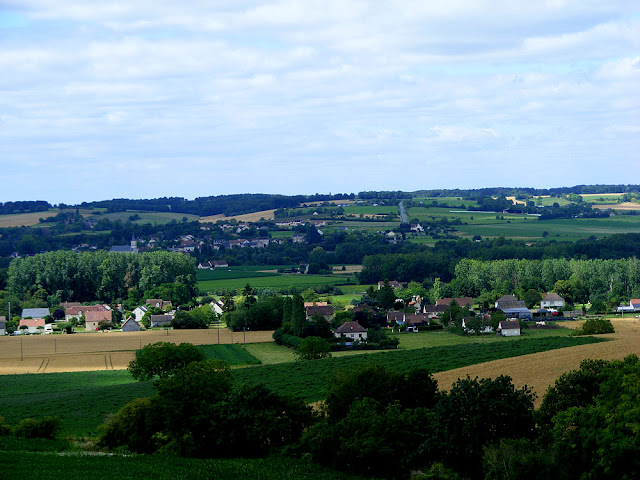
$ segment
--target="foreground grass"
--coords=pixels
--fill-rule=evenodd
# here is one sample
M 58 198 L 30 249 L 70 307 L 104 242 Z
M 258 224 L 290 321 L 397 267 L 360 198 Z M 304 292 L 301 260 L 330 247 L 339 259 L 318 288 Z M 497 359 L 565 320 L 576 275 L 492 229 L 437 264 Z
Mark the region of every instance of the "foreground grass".
M 279 363 L 292 353 L 272 344 L 248 346 L 249 353 L 263 361 L 264 365 L 232 370 L 232 374 L 236 382 L 262 383 L 281 393 L 300 396 L 307 402 L 317 401 L 325 397 L 327 379 L 337 371 L 356 368 L 361 365 L 377 363 L 399 371 L 404 371 L 414 368 L 426 368 L 433 373 L 494 360 L 602 341 L 592 337 L 567 337 L 555 336 L 493 342 L 483 342 L 425 348 L 403 349 L 381 352 L 364 352 L 316 361 Z M 154 394 L 153 382 L 135 382 L 127 371 L 97 371 L 93 372 L 79 372 L 0 376 L 0 412 L 11 412 L 4 417 L 13 424 L 24 418 L 52 415 L 61 418 L 63 425 L 63 436 L 94 436 L 108 414 L 114 413 L 133 398 L 150 396 Z
M 103 480 L 136 480 L 142 478 L 151 478 L 163 480 L 187 479 L 192 480 L 233 480 L 247 478 L 263 480 L 345 480 L 363 478 L 344 474 L 298 459 L 274 457 L 263 459 L 191 459 L 160 455 L 98 455 L 85 452 L 72 451 L 62 442 L 54 442 L 14 439 L 10 437 L 0 437 L 0 479 L 25 480 L 60 479 L 70 480 L 96 478 Z

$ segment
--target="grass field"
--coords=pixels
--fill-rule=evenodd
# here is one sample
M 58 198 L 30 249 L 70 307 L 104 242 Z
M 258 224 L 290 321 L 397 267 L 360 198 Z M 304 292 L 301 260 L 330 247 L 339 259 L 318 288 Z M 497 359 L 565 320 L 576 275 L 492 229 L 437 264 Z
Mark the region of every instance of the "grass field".
M 98 477 L 102 480 L 135 480 L 149 478 L 160 480 L 231 480 L 244 479 L 267 480 L 355 480 L 359 478 L 328 469 L 304 460 L 291 458 L 273 457 L 262 459 L 190 459 L 169 455 L 102 455 L 85 452 L 71 451 L 70 447 L 62 442 L 24 440 L 11 437 L 0 437 L 0 480 L 13 480 L 81 480 Z
M 413 200 L 415 202 L 422 202 L 425 204 L 431 204 L 435 201 L 439 204 L 446 204 L 444 205 L 459 207 L 463 205 L 465 206 L 477 206 L 477 202 L 472 200 L 466 200 L 459 197 L 414 197 Z
M 197 220 L 200 218 L 196 215 L 168 212 L 152 212 L 128 210 L 124 212 L 107 213 L 91 217 L 97 220 L 104 218 L 108 218 L 111 222 L 118 220 L 125 222 L 129 220 L 129 217 L 136 215 L 141 218 L 132 221 L 132 223 L 139 224 L 144 224 L 148 223 L 155 224 L 165 224 L 174 220 L 177 222 L 182 222 L 185 217 L 189 221 Z
M 261 363 L 261 361 L 245 349 L 238 345 L 219 345 L 215 344 L 213 345 L 201 345 L 200 347 L 205 353 L 207 359 L 215 359 L 225 361 L 229 366 L 244 365 L 256 365 Z
M 264 288 L 283 289 L 287 289 L 293 286 L 303 290 L 318 285 L 339 285 L 348 281 L 352 283 L 356 282 L 355 277 L 350 277 L 331 275 L 313 275 L 291 274 L 277 274 L 275 275 L 247 276 L 225 279 L 198 281 L 198 288 L 203 291 L 212 292 L 216 292 L 223 291 L 227 289 L 234 290 L 238 290 L 243 288 L 248 283 L 253 287 Z

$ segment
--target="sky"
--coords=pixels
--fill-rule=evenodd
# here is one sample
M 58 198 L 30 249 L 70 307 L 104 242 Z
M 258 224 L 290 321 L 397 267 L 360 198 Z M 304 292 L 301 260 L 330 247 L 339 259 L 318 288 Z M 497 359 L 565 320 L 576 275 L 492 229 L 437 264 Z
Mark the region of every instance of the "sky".
M 640 2 L 628 0 L 485 0 L 372 0 L 274 1 L 220 0 L 99 2 L 75 0 L 0 0 L 0 201 L 39 200 L 69 203 L 116 198 L 194 197 L 239 193 L 301 194 L 503 186 L 551 187 L 584 184 L 640 183 Z

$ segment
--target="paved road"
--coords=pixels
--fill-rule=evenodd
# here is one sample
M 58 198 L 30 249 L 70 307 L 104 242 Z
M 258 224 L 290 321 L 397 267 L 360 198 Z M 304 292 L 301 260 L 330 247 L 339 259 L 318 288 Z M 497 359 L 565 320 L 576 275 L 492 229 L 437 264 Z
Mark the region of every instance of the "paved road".
M 405 211 L 402 201 L 400 201 L 398 205 L 400 217 L 401 217 L 401 222 L 404 223 L 408 223 L 407 217 Z

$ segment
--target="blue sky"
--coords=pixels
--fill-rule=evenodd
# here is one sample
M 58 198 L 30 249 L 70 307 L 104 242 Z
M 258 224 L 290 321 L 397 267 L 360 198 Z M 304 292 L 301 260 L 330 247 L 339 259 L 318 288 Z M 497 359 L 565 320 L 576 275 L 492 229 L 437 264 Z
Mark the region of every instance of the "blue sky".
M 257 2 L 240 0 L 90 2 L 77 0 L 0 0 L 0 201 L 41 199 L 67 203 L 114 198 L 194 197 L 234 193 L 314 193 L 503 186 L 543 187 L 600 183 L 640 183 L 640 7 L 638 2 L 573 0 L 509 1 L 502 0 L 288 1 Z

